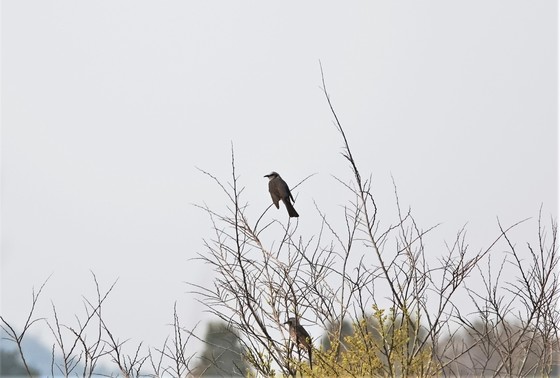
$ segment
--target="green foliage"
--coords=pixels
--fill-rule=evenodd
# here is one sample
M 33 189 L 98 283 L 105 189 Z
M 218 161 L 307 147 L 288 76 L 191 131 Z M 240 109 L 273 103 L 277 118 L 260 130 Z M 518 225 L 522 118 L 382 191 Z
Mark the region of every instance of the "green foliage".
M 398 311 L 392 308 L 388 311 L 374 307 L 374 312 L 372 317 L 378 326 L 375 330 L 379 333 L 378 348 L 378 353 L 384 361 L 384 375 L 391 376 L 432 376 L 436 374 L 437 370 L 437 366 L 432 359 L 432 350 L 420 341 L 426 339 L 422 333 L 422 328 L 418 319 L 413 318 L 406 309 L 403 311 Z
M 419 322 L 402 311 L 380 309 L 374 306 L 373 313 L 368 317 L 352 323 L 352 333 L 340 336 L 335 333 L 329 335 L 328 348 L 322 347 L 314 352 L 314 365 L 312 371 L 306 361 L 302 361 L 292 356 L 292 364 L 303 376 L 318 377 L 332 376 L 345 377 L 380 376 L 390 377 L 415 376 L 436 376 L 439 368 L 432 358 L 432 349 L 426 346 L 420 345 L 418 335 L 420 331 Z
M 247 363 L 251 366 L 259 366 L 259 372 L 268 372 L 267 376 L 271 377 L 275 377 L 276 373 L 272 366 L 272 360 L 270 355 L 261 352 L 257 353 L 253 353 L 252 349 L 246 349 L 244 357 Z M 248 369 L 247 374 L 248 377 L 255 377 L 256 373 Z

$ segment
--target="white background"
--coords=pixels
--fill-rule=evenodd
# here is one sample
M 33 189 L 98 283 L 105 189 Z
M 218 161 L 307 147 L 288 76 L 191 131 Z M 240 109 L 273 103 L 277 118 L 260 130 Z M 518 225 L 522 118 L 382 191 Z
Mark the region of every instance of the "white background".
M 212 285 L 212 271 L 191 258 L 204 251 L 203 238 L 212 238 L 211 224 L 204 212 L 192 205 L 205 203 L 221 212 L 227 199 L 196 167 L 207 170 L 226 181 L 230 179 L 231 143 L 236 151 L 236 166 L 253 221 L 271 204 L 264 175 L 275 169 L 292 185 L 311 174 L 318 174 L 295 191 L 302 235 L 308 238 L 319 230 L 314 201 L 342 229 L 342 208 L 352 197 L 330 175 L 349 180 L 351 175 L 340 152 L 342 146 L 322 91 L 319 61 L 323 63 L 329 92 L 363 174 L 373 174 L 374 188 L 385 225 L 395 219 L 392 175 L 395 179 L 403 206 L 411 205 L 422 228 L 443 222 L 428 241 L 436 257 L 464 224 L 472 251 L 487 247 L 498 234 L 496 216 L 505 226 L 528 217 L 534 218 L 514 231 L 519 246 L 536 237 L 536 218 L 542 203 L 545 221 L 557 215 L 557 9 L 556 1 L 450 1 L 415 2 L 348 2 L 164 1 L 2 1 L 1 268 L 1 312 L 4 317 L 20 327 L 29 309 L 32 289 L 51 276 L 37 310 L 38 316 L 51 317 L 51 300 L 65 323 L 74 323 L 74 314 L 83 314 L 82 295 L 92 298 L 95 293 L 90 271 L 96 274 L 103 290 L 119 279 L 105 306 L 105 317 L 117 337 L 158 347 L 169 333 L 174 302 L 187 326 L 208 320 L 184 282 Z M 266 216 L 285 220 L 285 209 L 270 209 Z M 51 344 L 48 328 L 39 325 L 34 332 Z

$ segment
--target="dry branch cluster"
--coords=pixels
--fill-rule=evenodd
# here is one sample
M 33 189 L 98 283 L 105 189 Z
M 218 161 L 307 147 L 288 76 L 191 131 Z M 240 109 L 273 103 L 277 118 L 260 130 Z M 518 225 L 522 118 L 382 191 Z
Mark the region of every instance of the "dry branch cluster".
M 119 340 L 113 333 L 103 315 L 103 308 L 108 297 L 115 287 L 116 281 L 106 290 L 102 291 L 95 275 L 91 273 L 96 289 L 96 297 L 94 301 L 83 297 L 83 314 L 73 314 L 73 320 L 65 320 L 61 318 L 54 303 L 52 305 L 52 317 L 35 317 L 37 303 L 48 280 L 44 282 L 37 292 L 33 291 L 31 308 L 22 330 L 18 331 L 9 321 L 0 315 L 0 325 L 8 340 L 15 344 L 24 368 L 29 376 L 35 376 L 37 372 L 28 364 L 23 348 L 24 338 L 32 327 L 42 323 L 47 325 L 54 339 L 50 365 L 48 369 L 51 377 L 90 376 L 131 377 L 149 376 L 153 377 L 170 376 L 180 377 L 190 375 L 194 355 L 187 347 L 193 334 L 192 330 L 188 330 L 181 326 L 176 309 L 173 314 L 173 335 L 165 340 L 161 348 L 144 348 L 142 342 L 136 346 L 133 354 L 126 353 L 124 346 L 129 340 Z M 43 372 L 47 367 L 41 366 Z
M 317 234 L 306 239 L 298 233 L 298 223 L 264 222 L 264 213 L 255 221 L 250 220 L 247 203 L 243 202 L 232 149 L 232 177 L 228 185 L 204 171 L 222 189 L 228 200 L 228 210 L 224 213 L 215 212 L 207 206 L 201 206 L 212 222 L 214 237 L 206 241 L 206 251 L 198 258 L 213 266 L 216 276 L 213 287 L 195 286 L 194 291 L 212 314 L 228 323 L 240 336 L 246 359 L 258 375 L 266 376 L 303 374 L 313 376 L 360 376 L 369 375 L 392 376 L 497 376 L 550 375 L 558 361 L 558 257 L 556 223 L 551 222 L 551 236 L 541 222 L 540 213 L 538 226 L 539 244 L 521 250 L 510 241 L 509 233 L 517 224 L 504 228 L 498 221 L 496 240 L 487 248 L 477 252 L 468 251 L 464 229 L 459 232 L 443 254 L 427 253 L 424 238 L 432 229 L 423 230 L 417 224 L 410 210 L 402 211 L 395 187 L 397 222 L 387 227 L 381 226 L 370 179 L 362 178 L 342 127 L 325 90 L 325 94 L 343 143 L 343 154 L 353 174 L 349 182 L 337 179 L 348 190 L 350 201 L 345 207 L 344 228 L 339 231 L 318 208 L 319 219 Z M 324 349 L 315 344 L 313 370 L 304 361 L 306 352 L 293 348 L 284 323 L 289 316 L 295 316 L 304 324 L 327 333 Z M 496 265 L 495 247 L 504 242 L 509 248 Z M 506 267 L 517 272 L 516 277 L 504 277 L 502 273 Z M 484 292 L 473 290 L 471 282 L 483 282 Z M 346 323 L 351 323 L 351 333 L 342 332 Z M 264 240 L 270 237 L 277 241 L 267 244 Z

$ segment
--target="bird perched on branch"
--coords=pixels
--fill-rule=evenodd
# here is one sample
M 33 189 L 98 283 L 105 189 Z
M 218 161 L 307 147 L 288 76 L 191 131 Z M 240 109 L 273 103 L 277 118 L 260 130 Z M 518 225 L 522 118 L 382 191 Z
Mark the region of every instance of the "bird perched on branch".
M 288 324 L 290 336 L 293 343 L 297 345 L 298 349 L 303 348 L 307 351 L 309 359 L 310 368 L 312 369 L 312 340 L 308 332 L 299 323 L 295 317 L 291 317 L 283 324 Z
M 290 200 L 295 202 L 292 196 L 289 188 L 285 181 L 281 178 L 279 174 L 275 172 L 271 172 L 270 174 L 263 176 L 269 178 L 269 191 L 273 201 L 274 205 L 279 209 L 279 201 L 282 200 L 286 207 L 290 217 L 299 217 L 299 215 L 293 206 Z

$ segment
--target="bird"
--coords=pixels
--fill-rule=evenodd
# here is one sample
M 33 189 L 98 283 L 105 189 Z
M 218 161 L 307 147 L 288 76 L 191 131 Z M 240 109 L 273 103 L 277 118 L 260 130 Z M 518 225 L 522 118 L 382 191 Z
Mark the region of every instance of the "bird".
M 304 327 L 300 325 L 297 319 L 291 316 L 284 324 L 289 324 L 289 331 L 291 339 L 299 348 L 305 348 L 308 354 L 310 367 L 312 370 L 312 340 L 309 334 Z
M 278 173 L 273 171 L 270 174 L 263 176 L 269 178 L 269 191 L 273 201 L 274 205 L 279 209 L 279 201 L 282 200 L 285 205 L 289 215 L 289 217 L 299 217 L 299 215 L 293 206 L 290 200 L 295 202 L 292 196 L 289 188 L 285 181 L 282 179 Z

